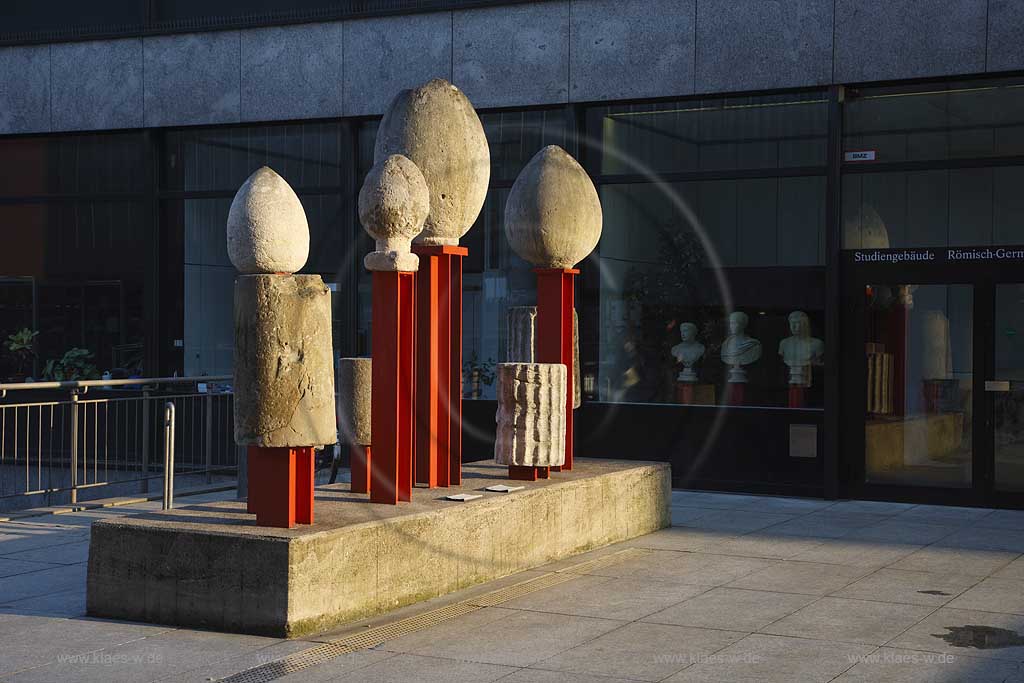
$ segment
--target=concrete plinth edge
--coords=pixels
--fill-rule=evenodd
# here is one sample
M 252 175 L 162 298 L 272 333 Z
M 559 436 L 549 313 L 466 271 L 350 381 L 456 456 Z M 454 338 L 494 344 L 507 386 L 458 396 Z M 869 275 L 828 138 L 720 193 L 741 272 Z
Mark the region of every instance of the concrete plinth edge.
M 87 608 L 89 615 L 279 637 L 300 637 L 668 527 L 671 473 L 668 464 L 582 459 L 574 470 L 510 494 L 490 494 L 465 504 L 442 501 L 445 493 L 475 491 L 504 480 L 503 468 L 493 465 L 467 465 L 465 486 L 439 491 L 416 489 L 408 509 L 371 505 L 345 489 L 318 490 L 318 518 L 328 522 L 304 529 L 278 530 L 256 528 L 241 503 L 232 501 L 166 513 L 99 522 L 92 526 L 87 586 Z

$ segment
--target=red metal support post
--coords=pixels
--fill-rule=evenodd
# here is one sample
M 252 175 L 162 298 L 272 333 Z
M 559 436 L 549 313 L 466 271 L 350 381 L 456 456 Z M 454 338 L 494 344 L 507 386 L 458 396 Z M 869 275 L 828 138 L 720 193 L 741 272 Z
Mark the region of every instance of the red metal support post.
M 413 457 L 414 405 L 413 399 L 415 332 L 415 272 L 374 271 L 372 285 L 372 379 L 371 432 L 373 436 L 373 461 L 371 469 L 370 501 L 377 503 L 396 504 L 400 501 L 410 501 L 413 482 Z
M 581 272 L 577 269 L 534 269 L 537 276 L 537 308 L 535 360 L 539 363 L 563 363 L 567 369 L 565 460 L 561 467 L 551 467 L 553 471 L 571 470 L 573 466 L 574 444 L 573 412 L 574 382 L 573 333 L 574 285 L 575 276 Z
M 247 511 L 256 514 L 258 525 L 281 528 L 291 528 L 297 524 L 312 524 L 314 519 L 314 463 L 315 455 L 313 447 L 290 448 L 286 447 L 268 448 L 249 446 L 248 451 L 248 466 L 249 494 L 247 502 Z
M 354 444 L 350 448 L 351 491 L 354 493 L 369 493 L 371 484 L 370 472 L 371 470 L 371 446 L 365 446 Z
M 417 336 L 415 398 L 416 413 L 415 428 L 415 481 L 433 488 L 461 484 L 461 426 L 462 260 L 469 250 L 456 246 L 413 245 L 413 250 L 420 258 L 420 268 L 416 276 L 416 330 Z

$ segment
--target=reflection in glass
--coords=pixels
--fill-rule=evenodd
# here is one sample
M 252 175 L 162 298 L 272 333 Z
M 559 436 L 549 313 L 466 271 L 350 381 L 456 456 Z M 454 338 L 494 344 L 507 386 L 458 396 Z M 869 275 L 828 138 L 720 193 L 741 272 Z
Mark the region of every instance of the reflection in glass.
M 874 150 L 877 162 L 889 162 L 992 157 L 1024 154 L 1024 80 L 1016 77 L 978 83 L 965 82 L 931 83 L 915 87 L 897 86 L 849 90 L 844 113 L 844 150 L 849 151 Z
M 806 312 L 810 337 L 824 338 L 824 270 L 823 266 L 824 178 L 814 177 L 743 180 L 713 180 L 682 183 L 641 183 L 605 184 L 600 187 L 605 223 L 597 253 L 600 269 L 598 399 L 605 401 L 715 405 L 725 403 L 729 368 L 722 362 L 722 346 L 729 334 L 727 318 L 735 310 L 747 315 L 746 335 L 759 340 L 766 350 L 756 362 L 745 366 L 744 405 L 789 407 L 790 370 L 778 352 L 781 341 L 791 336 L 789 317 L 795 311 Z M 693 323 L 693 340 L 705 346 L 703 358 L 688 371 L 673 350 L 681 341 L 680 324 Z M 823 404 L 823 371 L 819 364 L 810 368 L 803 407 L 820 408 Z M 685 207 L 696 212 L 699 224 L 691 225 Z M 726 283 L 728 294 L 720 285 L 719 274 Z
M 973 288 L 969 285 L 902 285 L 871 285 L 866 288 L 865 352 L 866 374 L 865 469 L 867 482 L 925 486 L 970 487 L 972 474 Z
M 994 329 L 994 379 L 1009 382 L 1009 391 L 991 393 L 993 414 L 993 438 L 995 461 L 995 486 L 997 490 L 1014 491 L 1024 491 L 1024 284 L 1013 283 L 996 285 Z

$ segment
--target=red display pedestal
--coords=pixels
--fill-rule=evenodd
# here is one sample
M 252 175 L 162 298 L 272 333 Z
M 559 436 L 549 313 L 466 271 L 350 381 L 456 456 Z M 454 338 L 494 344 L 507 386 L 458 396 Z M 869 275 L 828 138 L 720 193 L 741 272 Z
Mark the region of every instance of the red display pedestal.
M 790 385 L 788 392 L 788 408 L 804 408 L 806 404 L 806 387 L 795 385 Z
M 554 468 L 542 467 L 518 466 L 509 466 L 509 479 L 520 481 L 535 481 L 539 479 L 546 479 L 550 478 L 550 470 Z
M 678 404 L 690 405 L 694 403 L 695 399 L 695 387 L 694 383 L 688 382 L 677 382 L 676 387 L 676 400 Z
M 746 383 L 736 382 L 727 382 L 725 393 L 725 405 L 736 406 L 741 406 L 745 405 L 745 393 Z
M 373 441 L 373 459 L 371 468 L 370 501 L 377 503 L 396 504 L 400 501 L 410 501 L 413 482 L 413 464 L 415 308 L 415 272 L 374 271 L 372 281 L 372 379 L 371 430 Z
M 371 446 L 351 445 L 350 452 L 351 490 L 354 493 L 369 493 L 371 485 Z
M 291 528 L 298 524 L 314 524 L 314 447 L 290 448 L 265 448 L 249 446 L 247 450 L 248 456 L 248 487 L 247 512 L 256 513 L 258 526 Z
M 550 467 L 550 471 L 572 470 L 574 450 L 573 403 L 574 390 L 573 323 L 574 297 L 574 279 L 581 272 L 577 269 L 538 269 L 534 271 L 537 277 L 537 305 L 535 363 L 560 363 L 566 366 L 567 371 L 565 457 L 563 466 Z M 538 478 L 547 478 L 548 472 L 540 472 L 541 468 L 536 468 Z
M 432 488 L 461 485 L 462 317 L 462 259 L 469 253 L 465 247 L 414 245 L 413 250 L 420 258 L 420 266 L 416 278 L 415 420 L 414 452 L 415 482 Z

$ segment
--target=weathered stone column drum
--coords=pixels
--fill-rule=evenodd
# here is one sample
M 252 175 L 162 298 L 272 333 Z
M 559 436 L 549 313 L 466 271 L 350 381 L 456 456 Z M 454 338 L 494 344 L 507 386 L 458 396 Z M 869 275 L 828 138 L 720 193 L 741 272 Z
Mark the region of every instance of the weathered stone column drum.
M 502 363 L 497 365 L 498 401 L 495 459 L 497 463 L 510 466 L 547 468 L 561 466 L 565 459 L 567 369 L 564 364 Z
M 351 491 L 355 493 L 369 493 L 371 484 L 371 457 L 372 359 L 364 357 L 340 359 L 338 365 L 338 393 L 337 397 L 338 413 L 338 429 L 340 442 L 348 446 L 349 451 L 351 475 Z
M 330 344 L 322 341 L 331 337 L 331 309 L 330 292 L 319 275 L 241 275 L 236 279 L 234 297 L 235 325 L 234 436 L 238 444 L 268 448 L 321 446 L 336 442 L 333 367 Z

